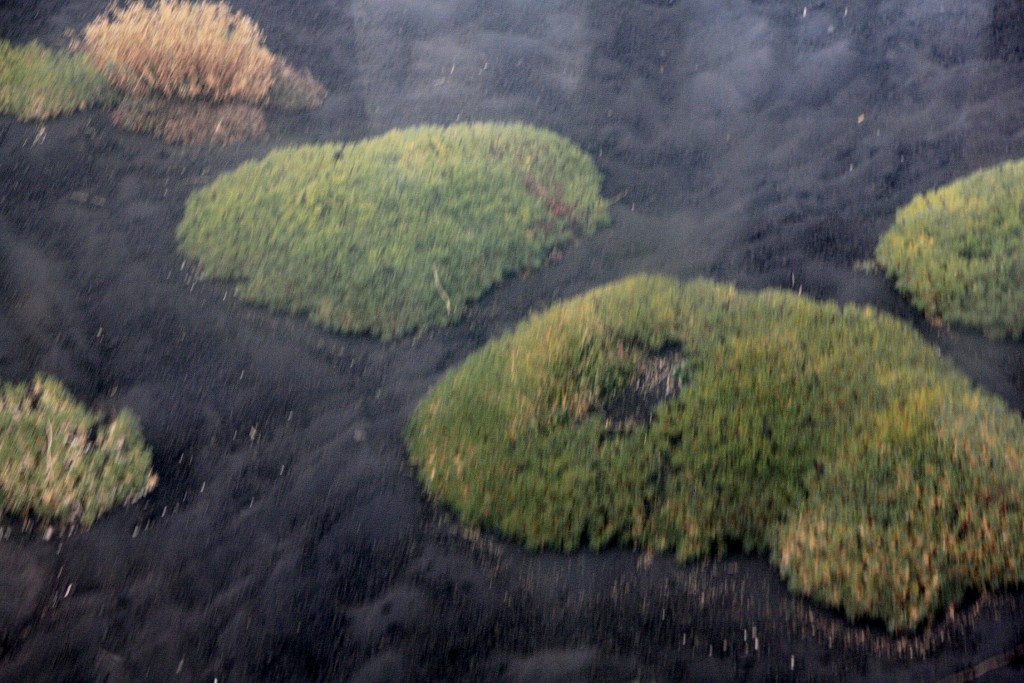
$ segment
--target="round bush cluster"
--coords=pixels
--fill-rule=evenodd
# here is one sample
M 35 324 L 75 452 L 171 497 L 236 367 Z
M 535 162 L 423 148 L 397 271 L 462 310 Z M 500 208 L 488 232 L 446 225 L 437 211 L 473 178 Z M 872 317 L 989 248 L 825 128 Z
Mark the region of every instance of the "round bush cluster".
M 65 524 L 90 525 L 102 514 L 117 504 L 130 503 L 146 494 L 155 486 L 157 478 L 151 471 L 152 454 L 145 444 L 137 419 L 126 410 L 109 421 L 86 409 L 73 398 L 58 380 L 39 375 L 31 384 L 6 384 L 0 388 L 0 511 Z
M 896 288 L 910 299 L 913 304 L 933 320 L 980 328 L 990 337 L 1022 337 L 1024 330 L 1024 161 L 1014 161 L 980 171 L 914 198 L 897 212 L 895 223 L 882 238 L 876 250 L 877 261 L 894 280 Z
M 590 157 L 568 140 L 552 132 L 520 124 L 479 123 L 394 130 L 376 138 L 348 144 L 329 144 L 277 149 L 260 161 L 248 162 L 190 196 L 178 233 L 181 251 L 202 263 L 204 276 L 238 281 L 237 291 L 245 299 L 290 312 L 303 313 L 330 329 L 348 332 L 368 331 L 387 339 L 458 320 L 466 306 L 507 275 L 540 266 L 554 247 L 578 235 L 588 235 L 607 220 L 607 202 L 600 197 L 601 178 Z
M 746 551 L 768 552 L 792 588 L 851 616 L 881 619 L 891 631 L 909 630 L 963 598 L 967 592 L 1020 582 L 1024 548 L 1024 424 L 1000 400 L 976 388 L 906 324 L 868 308 L 821 303 L 780 290 L 750 294 L 703 280 L 684 285 L 663 277 L 636 276 L 563 303 L 522 323 L 515 331 L 486 345 L 441 380 L 416 409 L 406 434 L 409 453 L 427 490 L 459 513 L 465 523 L 515 536 L 534 548 L 599 548 L 613 542 L 657 551 L 672 550 L 684 561 L 740 543 Z

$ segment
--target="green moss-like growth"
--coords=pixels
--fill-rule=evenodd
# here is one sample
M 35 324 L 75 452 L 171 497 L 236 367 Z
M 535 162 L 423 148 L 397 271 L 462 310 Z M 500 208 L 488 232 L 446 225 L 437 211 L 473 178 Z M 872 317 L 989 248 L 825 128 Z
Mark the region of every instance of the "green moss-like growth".
M 102 514 L 117 504 L 132 502 L 149 492 L 156 485 L 156 477 L 151 471 L 151 453 L 144 443 L 138 421 L 129 411 L 123 411 L 109 422 L 82 407 L 57 380 L 39 375 L 32 384 L 7 384 L 0 388 L 0 508 L 3 512 L 66 524 L 90 525 Z
M 430 493 L 457 510 L 466 524 L 494 529 L 524 540 L 531 547 L 598 548 L 614 542 L 655 550 L 673 550 L 684 561 L 739 543 L 749 551 L 768 552 L 792 588 L 851 616 L 882 619 L 891 631 L 908 630 L 962 598 L 970 588 L 987 589 L 1019 582 L 1024 554 L 1024 424 L 1000 400 L 975 388 L 906 324 L 868 308 L 820 303 L 782 291 L 743 294 L 730 287 L 699 280 L 684 286 L 667 278 L 640 276 L 609 285 L 532 317 L 513 332 L 485 346 L 439 382 L 416 409 L 406 435 L 410 455 Z
M 460 319 L 465 306 L 506 275 L 541 265 L 552 248 L 578 234 L 591 234 L 607 217 L 607 203 L 599 196 L 600 177 L 590 157 L 569 141 L 551 132 L 519 124 L 484 123 L 396 130 L 366 141 L 280 149 L 260 161 L 246 163 L 190 196 L 178 233 L 182 252 L 201 261 L 206 276 L 239 281 L 238 292 L 246 299 L 285 311 L 305 313 L 327 328 L 352 332 L 369 331 L 386 339 Z
M 876 258 L 888 274 L 895 279 L 896 287 L 930 318 L 983 329 L 988 336 L 1020 338 L 1024 332 L 1024 219 L 1021 214 L 1024 203 L 1024 161 L 1015 161 L 980 171 L 917 197 L 897 212 L 895 224 L 882 238 L 876 250 Z
M 54 52 L 35 41 L 16 47 L 6 40 L 0 39 L 0 113 L 13 115 L 21 120 L 45 119 L 97 105 L 109 105 L 117 102 L 118 96 L 104 76 L 81 56 L 63 52 Z

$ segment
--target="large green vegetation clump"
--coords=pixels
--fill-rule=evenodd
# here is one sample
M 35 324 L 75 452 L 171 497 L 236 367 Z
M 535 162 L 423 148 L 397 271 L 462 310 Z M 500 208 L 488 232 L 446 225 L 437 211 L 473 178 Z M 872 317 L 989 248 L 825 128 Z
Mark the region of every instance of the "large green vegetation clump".
M 138 422 L 130 412 L 124 411 L 109 421 L 83 407 L 53 378 L 39 376 L 30 384 L 6 384 L 0 387 L 0 511 L 65 524 L 90 525 L 102 514 L 117 504 L 132 502 L 149 492 L 156 485 L 156 477 L 151 470 L 151 452 L 145 445 Z
M 513 332 L 486 345 L 440 381 L 416 409 L 406 434 L 410 454 L 428 491 L 457 510 L 466 524 L 497 530 L 524 540 L 530 547 L 599 548 L 612 542 L 676 553 L 683 562 L 739 543 L 746 551 L 768 552 L 792 588 L 851 616 L 881 619 L 892 632 L 912 629 L 972 591 L 1020 582 L 1024 557 L 1024 424 L 1000 400 L 976 388 L 906 324 L 868 308 L 821 303 L 779 290 L 750 294 L 703 280 L 684 285 L 663 277 L 638 276 L 609 285 L 532 317 Z
M 21 120 L 45 119 L 97 105 L 110 105 L 118 99 L 118 95 L 101 72 L 95 68 L 82 56 L 65 52 L 55 52 L 35 41 L 19 46 L 13 46 L 10 42 L 0 39 L 0 113 L 13 115 Z
M 915 197 L 897 212 L 895 224 L 882 238 L 876 250 L 876 258 L 885 271 L 894 278 L 897 289 L 909 297 L 912 303 L 932 318 L 982 329 L 991 337 L 1021 337 L 1024 332 L 1024 174 L 1024 161 L 1016 161 L 979 171 L 940 188 Z
M 182 252 L 201 262 L 205 276 L 238 281 L 237 290 L 243 298 L 281 310 L 302 313 L 330 329 L 349 332 L 369 331 L 386 339 L 459 320 L 466 306 L 507 275 L 540 266 L 552 248 L 577 234 L 588 235 L 608 219 L 607 202 L 599 196 L 601 179 L 590 157 L 568 140 L 552 132 L 520 124 L 479 123 L 394 130 L 376 138 L 349 144 L 330 144 L 281 149 L 226 174 L 190 197 L 178 233 Z

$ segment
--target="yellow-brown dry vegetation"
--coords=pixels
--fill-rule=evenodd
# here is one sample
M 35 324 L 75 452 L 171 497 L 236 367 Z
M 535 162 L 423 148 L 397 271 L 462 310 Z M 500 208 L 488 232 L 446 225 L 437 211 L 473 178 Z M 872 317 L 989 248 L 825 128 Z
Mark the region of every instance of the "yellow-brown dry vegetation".
M 139 1 L 123 7 L 114 5 L 84 29 L 81 47 L 97 67 L 105 72 L 116 87 L 134 95 L 157 94 L 173 98 L 264 103 L 274 82 L 278 58 L 265 47 L 263 32 L 252 19 L 231 9 L 225 2 L 184 2 L 180 0 L 162 0 L 151 6 Z
M 286 110 L 311 109 L 321 105 L 327 91 L 307 69 L 296 69 L 266 48 L 262 31 L 255 21 L 221 1 L 159 0 L 151 4 L 138 0 L 125 6 L 114 4 L 86 27 L 76 45 L 92 66 L 100 70 L 114 86 L 127 95 L 114 114 L 116 122 L 129 130 L 152 133 L 171 143 L 231 143 L 262 134 L 267 126 L 261 107 L 268 106 Z
M 152 134 L 170 143 L 196 144 L 205 143 L 230 144 L 260 136 L 266 132 L 266 120 L 262 110 L 252 105 L 237 103 L 214 104 L 203 102 L 172 100 L 154 97 L 132 97 L 124 100 L 114 111 L 114 120 L 117 125 L 134 132 Z

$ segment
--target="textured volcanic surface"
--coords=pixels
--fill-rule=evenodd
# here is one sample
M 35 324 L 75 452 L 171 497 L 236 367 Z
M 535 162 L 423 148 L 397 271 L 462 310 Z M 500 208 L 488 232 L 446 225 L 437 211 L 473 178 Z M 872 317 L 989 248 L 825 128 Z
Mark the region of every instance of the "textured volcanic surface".
M 271 49 L 312 72 L 330 89 L 324 107 L 310 113 L 272 115 L 267 138 L 231 147 L 174 147 L 113 128 L 106 112 L 86 112 L 39 126 L 0 117 L 0 378 L 22 380 L 39 371 L 52 373 L 93 406 L 127 406 L 140 415 L 162 484 L 142 505 L 114 512 L 89 531 L 51 540 L 10 520 L 0 543 L 0 681 L 639 680 L 936 680 L 986 661 L 1024 640 L 1024 594 L 985 595 L 911 639 L 892 640 L 876 624 L 850 624 L 789 594 L 765 559 L 736 556 L 686 566 L 629 552 L 534 554 L 495 537 L 470 535 L 424 497 L 406 463 L 400 430 L 427 388 L 471 351 L 537 307 L 629 273 L 648 271 L 790 287 L 824 298 L 870 303 L 916 322 L 966 373 L 1024 409 L 1024 347 L 926 326 L 880 277 L 854 269 L 912 194 L 1024 152 L 1024 12 L 1014 0 L 864 0 L 803 4 L 777 0 L 295 0 L 239 0 L 232 4 L 263 26 Z M 200 283 L 175 250 L 174 233 L 187 194 L 219 173 L 283 144 L 359 139 L 397 126 L 465 120 L 522 120 L 566 134 L 593 154 L 606 178 L 605 196 L 627 193 L 613 211 L 613 227 L 568 249 L 543 270 L 499 285 L 454 328 L 390 344 L 335 334 L 239 303 L 223 285 Z M 58 46 L 105 8 L 107 0 L 0 0 L 0 37 Z M 983 681 L 1018 680 L 1024 673 L 1013 664 L 994 669 Z

